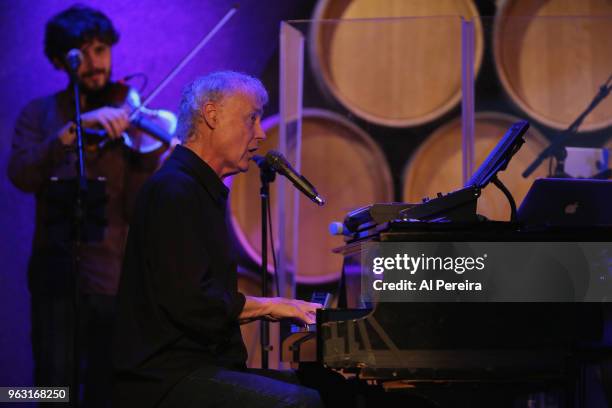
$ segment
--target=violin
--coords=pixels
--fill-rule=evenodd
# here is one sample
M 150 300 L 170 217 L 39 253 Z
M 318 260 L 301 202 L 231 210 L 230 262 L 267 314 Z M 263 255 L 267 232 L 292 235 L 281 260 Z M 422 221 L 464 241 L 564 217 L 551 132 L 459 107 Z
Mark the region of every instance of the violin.
M 129 117 L 131 127 L 140 131 L 140 137 L 137 139 L 124 134 L 124 142 L 133 149 L 143 153 L 155 150 L 163 145 L 172 147 L 177 143 L 172 137 L 178 123 L 176 117 L 172 112 L 163 110 L 151 110 L 146 107 L 175 77 L 217 33 L 237 11 L 238 5 L 233 5 L 225 15 L 171 71 L 141 104 L 139 94 L 121 82 L 111 82 L 100 94 L 105 103 L 97 107 L 108 106 L 109 101 L 117 101 L 120 106 L 128 106 L 131 110 Z M 85 135 L 92 134 L 105 138 L 105 132 L 101 130 L 84 129 Z M 110 139 L 106 138 L 99 143 L 104 144 Z M 150 140 L 149 136 L 154 137 L 154 142 Z
M 122 134 L 123 143 L 131 149 L 141 153 L 148 153 L 158 149 L 163 145 L 172 146 L 172 135 L 176 129 L 177 119 L 173 112 L 161 109 L 154 110 L 141 106 L 140 94 L 123 82 L 111 82 L 100 91 L 88 97 L 87 105 L 92 109 L 96 109 L 106 106 L 119 107 L 127 110 L 130 115 L 130 128 Z M 111 140 L 103 129 L 84 128 L 84 133 L 88 145 L 93 149 L 102 148 Z

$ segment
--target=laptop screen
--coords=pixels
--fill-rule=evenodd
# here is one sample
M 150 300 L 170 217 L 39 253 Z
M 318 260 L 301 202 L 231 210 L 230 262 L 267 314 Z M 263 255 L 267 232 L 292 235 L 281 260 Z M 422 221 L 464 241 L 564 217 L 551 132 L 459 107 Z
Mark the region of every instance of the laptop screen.
M 518 221 L 527 226 L 612 226 L 612 208 L 610 204 L 612 200 L 612 180 L 542 178 L 535 181 L 518 209 Z

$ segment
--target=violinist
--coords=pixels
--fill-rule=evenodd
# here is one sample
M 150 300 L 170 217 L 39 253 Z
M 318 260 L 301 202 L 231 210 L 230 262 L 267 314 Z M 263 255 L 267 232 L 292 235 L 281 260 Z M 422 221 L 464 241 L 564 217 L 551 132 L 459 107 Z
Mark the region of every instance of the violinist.
M 22 191 L 35 194 L 36 202 L 35 230 L 28 270 L 28 283 L 31 294 L 31 336 L 35 368 L 34 377 L 36 386 L 65 386 L 69 384 L 72 364 L 70 350 L 73 330 L 78 330 L 81 347 L 81 367 L 87 367 L 79 376 L 84 384 L 84 406 L 108 406 L 111 373 L 110 342 L 115 310 L 115 302 L 131 207 L 137 189 L 156 168 L 165 146 L 141 134 L 130 134 L 132 142 L 146 147 L 147 155 L 126 147 L 122 135 L 131 129 L 127 105 L 139 99 L 137 93 L 125 85 L 111 81 L 112 47 L 120 38 L 109 18 L 99 11 L 85 6 L 73 6 L 54 16 L 46 25 L 44 44 L 45 55 L 56 68 L 66 71 L 65 58 L 67 52 L 74 48 L 81 50 L 82 60 L 76 75 L 81 95 L 82 127 L 103 130 L 108 138 L 100 148 L 98 142 L 85 148 L 85 168 L 88 179 L 106 178 L 105 224 L 102 238 L 97 242 L 84 242 L 80 247 L 78 277 L 73 276 L 72 247 L 71 242 L 55 241 L 48 230 L 50 224 L 48 191 L 52 179 L 70 179 L 76 176 L 76 165 L 74 109 L 75 103 L 71 85 L 51 95 L 34 100 L 25 106 L 17 119 L 7 173 L 13 184 Z M 71 301 L 77 285 L 79 294 L 78 316 L 74 316 Z

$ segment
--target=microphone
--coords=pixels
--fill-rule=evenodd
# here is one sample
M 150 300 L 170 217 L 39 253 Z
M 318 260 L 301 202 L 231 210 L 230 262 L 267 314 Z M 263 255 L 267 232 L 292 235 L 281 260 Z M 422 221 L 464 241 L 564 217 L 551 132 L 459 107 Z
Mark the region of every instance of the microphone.
M 328 230 L 330 234 L 336 236 L 336 235 L 340 235 L 351 236 L 351 232 L 348 229 L 344 224 L 343 222 L 334 221 L 329 224 L 329 226 Z
M 265 161 L 273 170 L 289 179 L 293 185 L 311 200 L 320 206 L 324 205 L 325 201 L 318 193 L 313 185 L 304 177 L 296 172 L 284 156 L 278 152 L 271 150 L 265 155 Z
M 78 49 L 74 48 L 69 50 L 65 58 L 65 62 L 67 67 L 71 73 L 76 73 L 82 61 L 83 57 L 81 51 Z

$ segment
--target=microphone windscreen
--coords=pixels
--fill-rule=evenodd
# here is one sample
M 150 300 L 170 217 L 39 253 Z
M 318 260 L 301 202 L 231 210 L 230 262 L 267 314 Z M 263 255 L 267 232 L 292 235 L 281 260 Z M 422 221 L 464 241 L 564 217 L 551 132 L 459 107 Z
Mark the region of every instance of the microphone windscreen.
M 266 160 L 265 158 L 259 155 L 254 155 L 251 160 L 252 160 L 260 167 L 263 165 Z
M 82 54 L 80 50 L 78 49 L 70 49 L 66 55 L 66 58 L 69 60 L 78 60 L 79 62 L 82 61 Z
M 65 64 L 67 65 L 68 69 L 72 71 L 76 71 L 82 62 L 83 56 L 80 50 L 75 48 L 69 50 L 65 58 Z
M 329 225 L 329 233 L 332 235 L 343 235 L 345 232 L 345 228 L 343 223 L 341 222 L 331 222 Z

